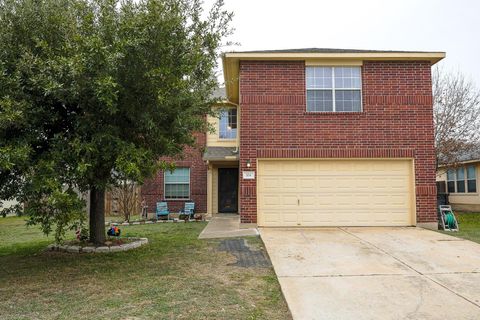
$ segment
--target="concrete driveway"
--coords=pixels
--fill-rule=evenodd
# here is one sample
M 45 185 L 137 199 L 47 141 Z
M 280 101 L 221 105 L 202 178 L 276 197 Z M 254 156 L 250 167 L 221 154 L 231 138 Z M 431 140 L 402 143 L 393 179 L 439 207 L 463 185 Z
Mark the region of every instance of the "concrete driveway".
M 261 228 L 260 233 L 272 262 L 283 292 L 294 319 L 476 319 L 480 319 L 480 244 L 419 228 L 323 228 L 295 229 Z

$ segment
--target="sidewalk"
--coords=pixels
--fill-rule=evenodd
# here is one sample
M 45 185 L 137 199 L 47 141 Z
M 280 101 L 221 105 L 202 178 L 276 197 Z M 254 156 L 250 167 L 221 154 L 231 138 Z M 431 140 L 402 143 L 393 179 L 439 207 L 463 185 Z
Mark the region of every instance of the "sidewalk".
M 234 237 L 255 236 L 259 235 L 257 228 L 240 228 L 240 220 L 239 215 L 235 214 L 217 214 L 210 220 L 208 224 L 199 236 L 199 239 L 221 238 Z

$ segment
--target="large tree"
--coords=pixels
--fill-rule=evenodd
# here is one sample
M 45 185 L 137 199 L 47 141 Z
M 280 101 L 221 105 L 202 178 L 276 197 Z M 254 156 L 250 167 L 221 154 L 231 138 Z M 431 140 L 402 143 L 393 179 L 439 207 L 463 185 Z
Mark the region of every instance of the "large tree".
M 480 146 L 480 92 L 476 87 L 473 82 L 467 79 L 463 74 L 459 73 L 446 72 L 436 67 L 433 72 L 433 91 L 435 134 L 435 141 L 438 164 L 447 164 L 455 166 L 455 164 L 465 156 Z
M 90 191 L 89 231 L 91 241 L 98 244 L 105 242 L 104 209 L 104 190 L 120 178 L 141 181 L 159 169 L 159 157 L 180 154 L 185 145 L 194 145 L 194 132 L 206 130 L 205 117 L 210 111 L 210 94 L 216 85 L 215 69 L 222 39 L 231 31 L 228 26 L 232 15 L 223 9 L 223 1 L 217 1 L 208 13 L 202 11 L 202 0 L 0 0 L 0 199 L 16 198 L 24 204 L 31 224 L 40 224 L 45 233 L 55 229 L 56 238 L 61 239 L 66 229 L 83 220 L 84 203 L 79 196 L 80 192 Z

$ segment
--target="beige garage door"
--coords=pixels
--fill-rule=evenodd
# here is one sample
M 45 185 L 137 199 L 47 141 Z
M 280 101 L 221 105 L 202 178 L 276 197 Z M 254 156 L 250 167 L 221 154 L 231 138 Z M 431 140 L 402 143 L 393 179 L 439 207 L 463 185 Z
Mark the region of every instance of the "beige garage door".
M 406 226 L 414 224 L 414 208 L 412 168 L 412 162 L 408 160 L 258 160 L 258 193 L 257 198 L 258 226 Z

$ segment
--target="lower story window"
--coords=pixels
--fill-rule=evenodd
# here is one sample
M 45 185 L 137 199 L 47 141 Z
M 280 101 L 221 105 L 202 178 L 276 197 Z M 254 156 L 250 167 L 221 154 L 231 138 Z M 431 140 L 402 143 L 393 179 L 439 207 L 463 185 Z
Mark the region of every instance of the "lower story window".
M 476 179 L 476 170 L 475 166 L 471 165 L 466 168 L 467 174 L 467 191 L 470 193 L 475 193 L 477 192 Z
M 460 167 L 456 169 L 449 169 L 447 172 L 447 188 L 449 193 L 477 193 L 476 178 L 476 170 L 475 166 L 471 165 L 467 166 Z
M 447 188 L 449 193 L 455 193 L 455 170 L 451 169 L 450 168 L 447 172 Z
M 164 174 L 164 187 L 165 199 L 190 199 L 190 168 L 177 168 L 173 171 L 166 171 Z

